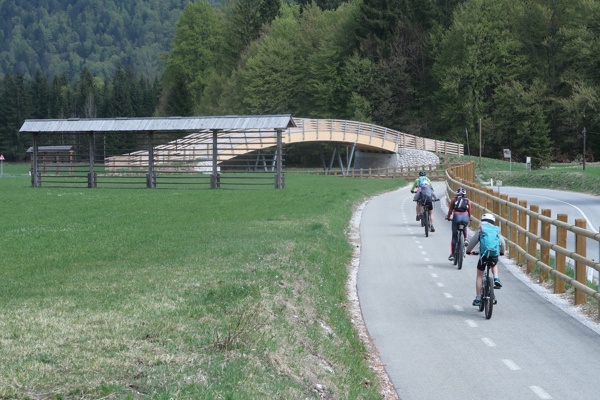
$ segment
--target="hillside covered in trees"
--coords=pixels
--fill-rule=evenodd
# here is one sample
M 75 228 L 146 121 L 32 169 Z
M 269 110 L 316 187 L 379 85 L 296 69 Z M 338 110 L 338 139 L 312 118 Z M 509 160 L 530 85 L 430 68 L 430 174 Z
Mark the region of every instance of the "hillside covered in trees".
M 48 78 L 66 75 L 70 80 L 78 77 L 84 65 L 93 76 L 104 78 L 110 76 L 118 63 L 132 68 L 138 73 L 150 78 L 158 76 L 164 67 L 160 56 L 168 52 L 179 16 L 190 0 L 44 0 L 38 1 L 0 0 L 0 73 L 22 75 L 28 78 L 33 77 L 38 69 Z
M 587 133 L 587 160 L 600 158 L 600 74 L 596 73 L 600 62 L 600 2 L 590 0 L 322 0 L 315 3 L 278 0 L 229 0 L 220 7 L 203 0 L 187 4 L 178 19 L 160 77 L 153 81 L 141 65 L 116 61 L 113 74 L 105 78 L 90 68 L 82 68 L 72 84 L 67 73 L 50 78 L 44 73 L 30 77 L 17 69 L 0 80 L 0 150 L 16 158 L 26 144 L 14 133 L 24 118 L 40 117 L 258 114 L 289 113 L 299 117 L 332 118 L 366 121 L 417 135 L 465 143 L 473 154 L 479 151 L 479 129 L 483 131 L 483 155 L 501 158 L 503 148 L 511 149 L 514 162 L 531 156 L 535 167 L 541 167 L 553 160 L 569 161 L 582 156 L 584 127 Z M 50 89 L 50 103 L 36 105 L 36 84 Z M 15 1 L 0 0 L 1 7 Z M 124 81 L 117 73 L 129 76 Z

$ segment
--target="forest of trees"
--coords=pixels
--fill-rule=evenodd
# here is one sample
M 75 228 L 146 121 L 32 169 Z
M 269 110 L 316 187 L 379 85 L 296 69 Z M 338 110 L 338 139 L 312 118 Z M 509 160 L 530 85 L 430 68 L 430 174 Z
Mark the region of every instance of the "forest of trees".
M 367 121 L 416 135 L 465 143 L 472 153 L 479 152 L 479 129 L 483 131 L 483 155 L 500 158 L 505 147 L 511 149 L 514 162 L 531 156 L 534 167 L 546 166 L 552 161 L 570 161 L 582 156 L 584 127 L 588 138 L 586 159 L 591 162 L 600 155 L 600 73 L 600 2 L 587 0 L 322 0 L 317 2 L 276 0 L 231 0 L 220 3 L 198 0 L 187 4 L 177 18 L 167 54 L 161 58 L 159 49 L 148 58 L 165 62 L 158 75 L 149 74 L 147 68 L 131 59 L 119 59 L 100 73 L 82 61 L 79 69 L 50 73 L 52 62 L 26 74 L 18 65 L 0 77 L 0 151 L 12 159 L 22 159 L 27 145 L 17 132 L 25 118 L 256 114 L 288 113 L 298 117 L 329 118 Z M 153 1 L 114 2 L 124 15 L 126 7 L 142 8 L 142 3 L 178 3 Z M 57 46 L 50 26 L 45 47 Z M 13 0 L 0 0 L 0 10 L 17 3 Z M 99 4 L 102 0 L 84 0 L 72 4 Z M 71 16 L 76 21 L 79 15 L 71 5 Z M 139 48 L 132 43 L 132 55 Z M 105 28 L 113 25 L 107 18 Z

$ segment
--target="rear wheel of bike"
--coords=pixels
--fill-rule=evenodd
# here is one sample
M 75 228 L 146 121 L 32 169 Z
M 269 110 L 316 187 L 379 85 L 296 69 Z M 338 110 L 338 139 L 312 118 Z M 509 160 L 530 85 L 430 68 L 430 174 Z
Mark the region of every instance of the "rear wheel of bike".
M 485 276 L 482 282 L 482 287 L 480 293 L 480 302 L 478 310 L 480 312 L 484 310 L 484 304 L 486 296 L 485 280 Z
M 425 231 L 425 237 L 428 237 L 429 233 L 430 226 L 429 217 L 429 211 L 424 207 L 423 215 L 422 218 L 423 224 Z
M 486 319 L 490 319 L 492 316 L 493 307 L 494 299 L 494 286 L 492 277 L 488 276 L 487 275 L 485 284 L 486 288 L 486 294 L 485 311 L 485 315 Z
M 459 231 L 458 236 L 457 245 L 456 243 L 457 248 L 455 252 L 455 265 L 458 265 L 458 270 L 462 269 L 462 267 L 464 256 L 464 238 L 463 233 Z

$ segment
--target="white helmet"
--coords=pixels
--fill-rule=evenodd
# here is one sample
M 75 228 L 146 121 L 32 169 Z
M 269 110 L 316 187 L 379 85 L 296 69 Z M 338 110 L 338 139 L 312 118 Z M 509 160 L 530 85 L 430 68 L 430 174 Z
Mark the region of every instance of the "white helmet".
M 489 213 L 486 213 L 482 215 L 481 220 L 483 222 L 488 222 L 492 224 L 495 224 L 495 218 L 493 214 Z

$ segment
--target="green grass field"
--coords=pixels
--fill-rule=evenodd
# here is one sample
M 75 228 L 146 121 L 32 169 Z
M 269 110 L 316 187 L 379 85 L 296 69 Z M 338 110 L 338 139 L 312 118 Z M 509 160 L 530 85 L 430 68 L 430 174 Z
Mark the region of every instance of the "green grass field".
M 286 188 L 251 191 L 195 190 L 60 189 L 32 188 L 26 165 L 12 166 L 5 163 L 0 181 L 0 201 L 2 212 L 0 283 L 0 398 L 5 399 L 305 399 L 309 398 L 380 399 L 377 378 L 368 365 L 365 350 L 348 316 L 345 285 L 352 249 L 346 237 L 353 208 L 367 197 L 407 184 L 400 180 L 352 179 L 287 174 Z

